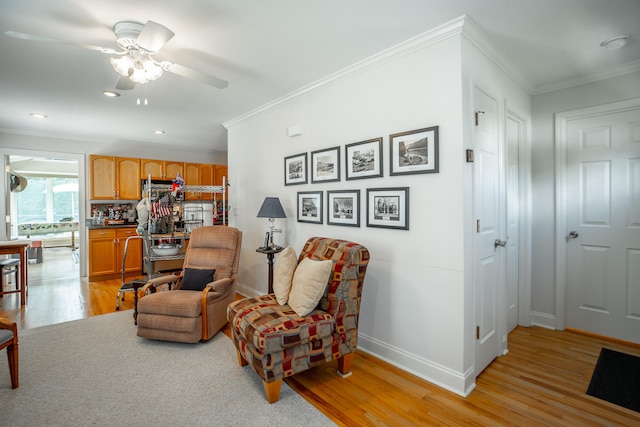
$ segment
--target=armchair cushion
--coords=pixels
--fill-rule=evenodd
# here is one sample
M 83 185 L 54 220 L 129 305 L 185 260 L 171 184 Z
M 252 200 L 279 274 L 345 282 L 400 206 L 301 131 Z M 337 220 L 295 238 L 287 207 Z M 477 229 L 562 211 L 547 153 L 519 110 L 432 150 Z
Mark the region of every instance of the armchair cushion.
M 208 284 L 212 282 L 216 269 L 205 269 L 185 268 L 181 286 L 180 287 L 181 290 L 189 290 L 202 291 Z
M 292 247 L 286 247 L 280 254 L 276 262 L 274 269 L 273 291 L 279 304 L 283 305 L 287 303 L 292 284 L 293 276 L 298 263 L 295 251 Z
M 261 354 L 268 354 L 299 346 L 331 336 L 335 326 L 334 317 L 322 310 L 314 310 L 306 316 L 300 317 L 287 305 L 280 305 L 273 294 L 259 296 L 238 301 L 228 306 L 228 318 L 234 319 L 233 329 L 238 332 Z
M 307 316 L 318 304 L 327 287 L 332 270 L 333 264 L 332 260 L 313 260 L 309 258 L 305 258 L 300 261 L 297 267 L 294 274 L 288 301 L 289 306 L 300 316 Z

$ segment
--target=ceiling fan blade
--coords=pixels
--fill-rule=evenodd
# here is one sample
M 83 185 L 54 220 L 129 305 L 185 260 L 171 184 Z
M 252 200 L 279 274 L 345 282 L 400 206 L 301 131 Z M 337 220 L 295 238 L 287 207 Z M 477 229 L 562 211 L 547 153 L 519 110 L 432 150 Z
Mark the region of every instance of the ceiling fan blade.
M 175 34 L 168 28 L 162 25 L 152 21 L 148 21 L 136 39 L 136 44 L 146 50 L 153 53 L 159 51 Z
M 56 39 L 40 36 L 12 31 L 7 31 L 4 33 L 8 36 L 13 38 L 31 41 L 36 41 L 66 45 L 79 47 L 96 51 L 107 54 L 121 54 L 124 52 L 118 52 L 111 48 L 107 48 L 99 46 L 79 43 Z
M 118 80 L 116 84 L 115 88 L 119 90 L 130 90 L 134 88 L 136 83 L 129 79 L 129 77 L 123 76 L 121 76 Z
M 171 63 L 167 61 L 163 61 L 161 65 L 164 70 L 168 71 L 181 76 L 221 89 L 225 89 L 229 86 L 229 82 L 214 76 L 208 75 L 196 70 L 177 64 Z

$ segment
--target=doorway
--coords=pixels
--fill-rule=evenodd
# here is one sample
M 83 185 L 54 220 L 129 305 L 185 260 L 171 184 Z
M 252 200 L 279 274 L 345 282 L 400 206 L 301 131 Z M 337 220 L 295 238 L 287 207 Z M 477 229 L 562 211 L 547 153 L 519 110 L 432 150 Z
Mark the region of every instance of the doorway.
M 557 285 L 558 329 L 573 328 L 640 344 L 640 99 L 636 99 L 557 114 L 556 122 L 557 142 L 557 241 Z
M 83 195 L 84 165 L 80 156 L 40 153 L 35 153 L 25 150 L 18 150 L 5 154 L 5 163 L 8 167 L 10 179 L 16 175 L 26 185 L 9 192 L 6 197 L 6 211 L 9 218 L 6 231 L 8 239 L 31 239 L 33 246 L 29 251 L 30 275 L 29 285 L 36 285 L 39 271 L 45 272 L 50 269 L 46 264 L 47 260 L 60 262 L 67 257 L 69 262 L 65 262 L 65 275 L 71 274 L 77 277 L 81 275 L 82 270 L 81 256 L 83 243 L 84 208 Z

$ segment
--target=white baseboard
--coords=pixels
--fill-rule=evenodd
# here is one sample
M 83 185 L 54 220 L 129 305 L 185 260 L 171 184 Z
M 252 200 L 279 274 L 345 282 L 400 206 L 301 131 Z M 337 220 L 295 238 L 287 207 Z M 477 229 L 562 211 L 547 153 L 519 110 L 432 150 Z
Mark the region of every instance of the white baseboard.
M 259 296 L 264 294 L 260 292 L 259 292 L 252 288 L 240 283 L 237 283 L 236 288 L 236 292 L 240 294 L 245 297 L 254 297 Z
M 358 338 L 358 350 L 365 352 L 372 355 L 416 376 L 463 397 L 467 397 L 475 387 L 475 377 L 473 377 L 473 368 L 465 373 L 458 372 L 407 352 L 359 333 Z
M 556 329 L 555 324 L 556 326 L 556 319 L 555 315 L 544 313 L 532 311 L 531 314 L 531 326 L 538 326 L 543 327 L 549 329 Z

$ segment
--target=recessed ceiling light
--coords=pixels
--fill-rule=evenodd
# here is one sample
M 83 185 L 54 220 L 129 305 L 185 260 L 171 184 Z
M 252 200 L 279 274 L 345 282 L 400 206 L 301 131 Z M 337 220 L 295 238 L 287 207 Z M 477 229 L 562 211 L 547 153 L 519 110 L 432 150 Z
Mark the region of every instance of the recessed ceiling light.
M 165 131 L 160 129 L 156 130 L 154 130 L 153 133 L 156 134 L 165 134 Z
M 625 35 L 619 35 L 606 40 L 601 43 L 600 46 L 607 48 L 609 50 L 614 50 L 619 49 L 625 46 L 627 43 L 629 37 Z
M 120 95 L 120 94 L 114 91 L 106 90 L 102 92 L 104 93 L 103 94 L 108 97 L 119 97 Z
M 42 119 L 47 118 L 47 115 L 46 115 L 39 113 L 30 113 L 31 116 L 35 118 Z

